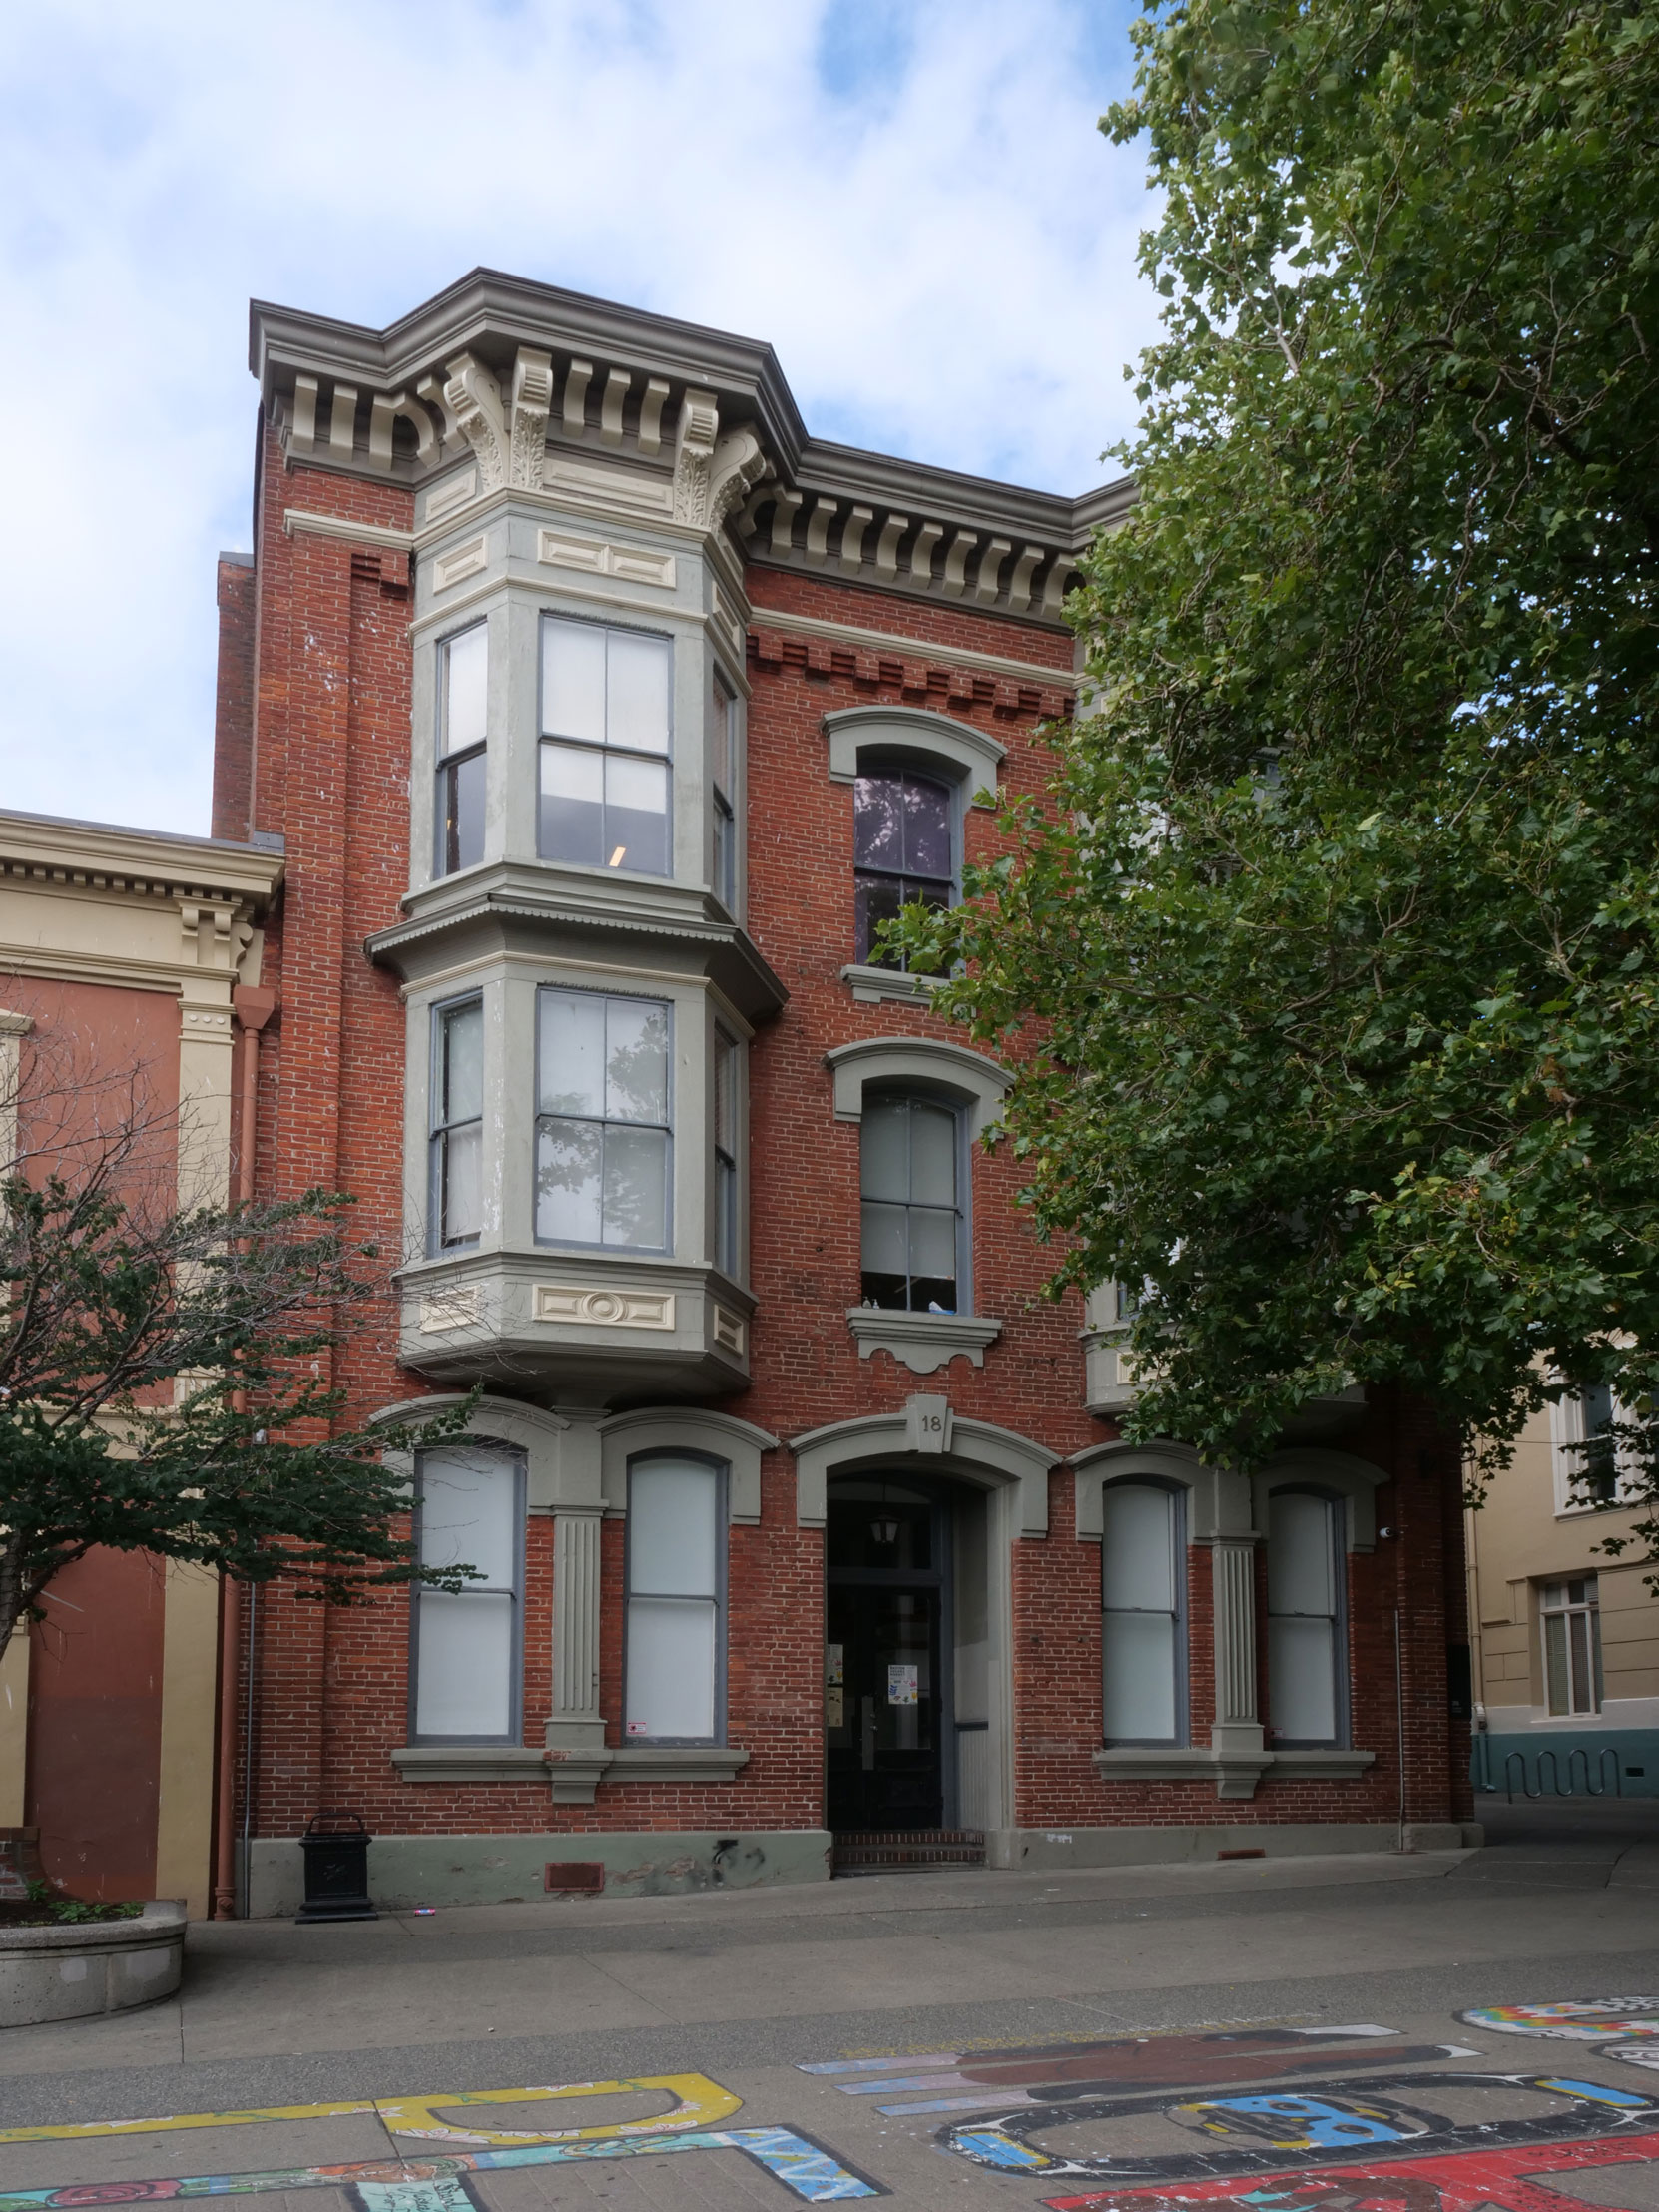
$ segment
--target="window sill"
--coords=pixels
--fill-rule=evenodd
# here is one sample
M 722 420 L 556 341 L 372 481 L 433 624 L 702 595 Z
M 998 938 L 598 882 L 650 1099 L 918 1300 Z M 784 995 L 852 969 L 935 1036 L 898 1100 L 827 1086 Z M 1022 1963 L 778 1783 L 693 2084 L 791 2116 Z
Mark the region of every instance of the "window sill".
M 390 1752 L 392 1763 L 406 1783 L 511 1783 L 565 1781 L 585 1790 L 586 1794 L 571 1801 L 593 1803 L 593 1787 L 599 1782 L 620 1783 L 665 1782 L 730 1783 L 750 1761 L 751 1752 L 737 1747 L 626 1745 L 552 1761 L 545 1750 L 521 1745 L 405 1745 Z
M 930 1005 L 933 987 L 944 978 L 912 974 L 880 966 L 853 963 L 843 966 L 839 972 L 841 980 L 849 985 L 854 1002 L 869 1004 L 891 1001 L 925 1007 Z
M 1218 1798 L 1252 1798 L 1261 1778 L 1339 1781 L 1358 1778 L 1375 1764 L 1375 1752 L 1351 1749 L 1295 1749 L 1240 1752 L 1201 1747 L 1124 1746 L 1098 1750 L 1091 1755 L 1094 1770 L 1103 1781 L 1189 1781 L 1215 1779 Z
M 935 1315 L 862 1307 L 847 1310 L 846 1321 L 862 1360 L 881 1349 L 917 1375 L 929 1375 L 958 1356 L 966 1356 L 975 1367 L 983 1367 L 985 1349 L 1002 1335 L 1001 1320 L 963 1315 Z
M 545 1782 L 549 1766 L 544 1749 L 504 1744 L 409 1745 L 392 1750 L 389 1757 L 405 1782 Z

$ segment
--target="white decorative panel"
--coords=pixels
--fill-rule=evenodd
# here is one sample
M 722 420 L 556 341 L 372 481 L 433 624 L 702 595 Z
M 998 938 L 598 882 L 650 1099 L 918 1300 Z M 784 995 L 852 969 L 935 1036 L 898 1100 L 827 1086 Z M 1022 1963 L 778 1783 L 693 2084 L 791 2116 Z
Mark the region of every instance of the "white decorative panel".
M 537 1285 L 534 1294 L 534 1318 L 540 1322 L 670 1331 L 675 1327 L 675 1294 L 563 1286 Z
M 673 590 L 677 581 L 677 566 L 673 555 L 655 553 L 644 549 L 579 538 L 547 528 L 539 532 L 538 557 L 539 563 Z
M 476 495 L 477 477 L 475 469 L 467 469 L 444 483 L 433 488 L 427 496 L 424 504 L 423 521 L 427 524 L 434 523 L 468 503 Z
M 480 1318 L 480 1293 L 477 1287 L 458 1287 L 436 1292 L 422 1299 L 419 1308 L 419 1327 L 423 1334 L 442 1332 L 476 1324 Z
M 487 566 L 487 539 L 482 536 L 438 558 L 433 567 L 434 589 L 442 591 Z

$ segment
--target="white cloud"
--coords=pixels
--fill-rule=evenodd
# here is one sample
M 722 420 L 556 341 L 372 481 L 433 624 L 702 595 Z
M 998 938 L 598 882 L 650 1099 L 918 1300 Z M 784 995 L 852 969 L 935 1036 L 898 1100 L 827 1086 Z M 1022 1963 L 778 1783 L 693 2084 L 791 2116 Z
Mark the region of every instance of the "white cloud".
M 58 0 L 13 24 L 0 92 L 0 262 L 13 398 L 0 590 L 4 610 L 3 799 L 11 806 L 199 832 L 209 818 L 216 548 L 248 545 L 254 390 L 246 369 L 246 303 L 251 294 L 378 326 L 481 263 L 771 341 L 814 432 L 974 472 L 1074 493 L 1112 473 L 1097 457 L 1132 419 L 1121 368 L 1151 336 L 1154 308 L 1133 268 L 1145 207 L 1140 153 L 1109 148 L 1093 126 L 1128 77 L 1127 11 L 1092 0 L 665 0 L 299 1 L 274 13 L 179 1 Z

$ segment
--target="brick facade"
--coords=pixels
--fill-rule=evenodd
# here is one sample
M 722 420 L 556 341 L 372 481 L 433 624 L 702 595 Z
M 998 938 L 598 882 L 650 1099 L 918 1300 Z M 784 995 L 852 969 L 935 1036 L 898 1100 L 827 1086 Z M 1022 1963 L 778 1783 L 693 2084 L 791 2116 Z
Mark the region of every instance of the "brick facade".
M 1034 569 L 1019 547 L 1065 504 L 858 457 L 866 472 L 893 469 L 892 506 L 932 499 L 945 522 L 891 575 L 844 537 L 838 567 L 813 552 L 814 506 L 846 509 L 811 483 L 812 446 L 786 454 L 769 422 L 765 364 L 747 403 L 719 402 L 768 444 L 775 491 L 796 476 L 808 489 L 763 527 L 764 494 L 709 525 L 751 608 L 747 631 L 747 935 L 789 995 L 748 1047 L 749 1383 L 699 1398 L 781 1439 L 762 1459 L 759 1523 L 729 1530 L 726 1739 L 750 1758 L 732 1779 L 635 1780 L 613 1767 L 586 1803 L 550 1803 L 546 1775 L 412 1781 L 390 1758 L 408 1732 L 409 1599 L 337 1612 L 262 1592 L 243 1656 L 253 1675 L 251 1763 L 238 1768 L 255 1835 L 276 1850 L 318 1809 L 359 1812 L 379 1838 L 554 1838 L 548 1857 L 591 1857 L 569 1838 L 790 1835 L 825 1830 L 825 1533 L 804 1511 L 791 1439 L 875 1416 L 901 1422 L 917 1393 L 947 1398 L 952 1419 L 1009 1433 L 1049 1461 L 1046 1534 L 1011 1533 L 1000 1730 L 1011 1791 L 995 1823 L 1010 1864 L 1041 1838 L 1131 1831 L 1434 1828 L 1466 1817 L 1466 1729 L 1447 1719 L 1446 1644 L 1464 1639 L 1455 1454 L 1408 1408 L 1378 1404 L 1329 1446 L 1367 1468 L 1382 1536 L 1347 1553 L 1349 1742 L 1377 1756 L 1366 1771 L 1332 1779 L 1263 1775 L 1251 1796 L 1221 1801 L 1212 1774 L 1108 1780 L 1092 1764 L 1102 1745 L 1100 1544 L 1075 1533 L 1087 1455 L 1117 1433 L 1084 1399 L 1081 1303 L 1043 1299 L 1047 1263 L 1018 1210 L 1014 1161 L 973 1148 L 973 1309 L 1003 1325 L 978 1367 L 961 1355 L 923 1375 L 882 1349 L 862 1358 L 845 1317 L 859 1302 L 859 1125 L 834 1115 L 826 1053 L 862 1038 L 959 1041 L 919 1003 L 853 998 L 852 786 L 828 774 L 825 718 L 846 708 L 923 710 L 1004 747 L 1003 784 L 1040 790 L 1046 769 L 1039 723 L 1069 707 L 1073 646 L 1052 612 L 1013 599 Z M 420 458 L 407 445 L 419 319 L 352 340 L 383 351 L 404 412 L 369 453 L 370 363 L 324 425 L 334 326 L 255 310 L 264 385 L 254 570 L 221 566 L 222 662 L 216 828 L 282 845 L 285 891 L 265 933 L 263 978 L 278 999 L 262 1039 L 256 1181 L 261 1198 L 327 1186 L 352 1193 L 360 1234 L 411 1261 L 404 1083 L 418 1060 L 397 975 L 363 945 L 400 925 L 429 837 L 410 829 L 432 765 L 416 673 L 449 544 L 421 502 L 484 457 L 479 514 L 489 524 L 487 445 L 460 426 L 458 342 L 439 330 L 429 360 L 449 398 L 429 398 Z M 524 1591 L 523 1743 L 538 1747 L 554 1716 L 554 1507 L 530 1512 Z M 353 1417 L 456 1386 L 456 1369 L 400 1364 L 396 1292 L 338 1359 Z M 545 437 L 574 439 L 592 472 L 628 437 L 655 451 L 621 408 L 608 429 L 558 348 L 565 296 L 522 286 L 569 397 Z M 622 1743 L 625 1524 L 606 1493 L 597 1646 L 605 1746 Z M 1188 1548 L 1186 1741 L 1206 1747 L 1217 1704 L 1210 1545 Z M 659 344 L 684 447 L 697 374 L 676 365 L 701 334 L 632 318 L 636 360 Z M 951 584 L 951 501 L 984 503 L 980 607 Z M 576 1402 L 576 1382 L 480 1362 L 490 1391 L 549 1409 Z M 532 487 L 539 517 L 586 535 L 645 530 Z M 686 1387 L 633 1382 L 607 1405 L 688 1404 Z M 971 807 L 962 818 L 968 858 L 993 850 L 993 818 Z M 503 420 L 515 375 L 506 336 L 490 351 Z M 1267 1636 L 1257 1633 L 1258 1712 L 1268 1716 Z M 1257 1560 L 1256 1622 L 1267 1616 L 1266 1568 Z M 575 615 L 604 619 L 587 579 Z M 686 529 L 662 541 L 690 562 Z M 1407 1756 L 1401 1807 L 1397 1713 Z

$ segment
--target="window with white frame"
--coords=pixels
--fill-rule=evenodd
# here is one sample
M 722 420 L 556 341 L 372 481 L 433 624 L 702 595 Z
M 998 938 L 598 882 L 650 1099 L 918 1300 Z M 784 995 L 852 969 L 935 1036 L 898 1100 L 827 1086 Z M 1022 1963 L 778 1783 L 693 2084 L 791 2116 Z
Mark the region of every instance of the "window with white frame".
M 1539 1591 L 1546 1698 L 1550 1716 L 1588 1715 L 1601 1711 L 1602 1677 L 1598 1576 L 1593 1573 L 1544 1583 Z
M 547 987 L 539 991 L 536 1235 L 538 1242 L 667 1251 L 671 1244 L 670 1007 L 661 1001 Z
M 863 1305 L 888 1310 L 948 1314 L 970 1311 L 963 1116 L 960 1107 L 925 1094 L 866 1092 L 860 1123 L 861 1291 Z
M 478 863 L 483 858 L 487 772 L 488 625 L 481 622 L 439 643 L 435 872 L 441 876 Z
M 432 1017 L 432 1067 L 430 1083 L 429 1196 L 429 1247 L 434 1253 L 475 1244 L 482 1228 L 483 1008 L 477 996 L 435 1008 Z
M 456 1445 L 423 1450 L 417 1458 L 416 1550 L 421 1564 L 442 1569 L 462 1564 L 478 1569 L 479 1578 L 455 1594 L 417 1585 L 413 1601 L 410 1741 L 517 1742 L 521 1723 L 524 1479 L 520 1458 L 500 1449 Z
M 713 675 L 710 725 L 713 828 L 713 888 L 730 913 L 736 910 L 737 864 L 737 823 L 738 711 L 736 698 L 717 670 Z
M 1618 1412 L 1611 1384 L 1602 1382 L 1585 1385 L 1578 1391 L 1576 1403 L 1579 1447 L 1571 1453 L 1568 1470 L 1568 1496 L 1573 1504 L 1602 1505 L 1616 1501 L 1619 1481 L 1616 1440 L 1612 1429 Z
M 1346 1704 L 1343 1509 L 1340 1501 L 1308 1490 L 1279 1488 L 1269 1494 L 1267 1554 L 1269 1691 L 1269 1735 L 1285 1745 L 1336 1746 L 1343 1738 Z
M 739 1275 L 739 1181 L 738 1177 L 740 1046 L 717 1026 L 714 1036 L 714 1075 L 715 1265 L 734 1280 Z
M 724 1736 L 724 1643 L 727 1471 L 723 1464 L 695 1455 L 650 1454 L 633 1459 L 629 1468 L 627 1520 L 626 1681 L 626 1737 L 631 1741 L 713 1743 Z
M 671 872 L 670 794 L 672 647 L 665 637 L 548 615 L 542 621 L 539 850 L 544 858 L 663 876 Z
M 1103 1708 L 1105 1741 L 1117 1744 L 1179 1744 L 1186 1738 L 1183 1493 L 1159 1485 L 1127 1481 L 1107 1484 L 1102 1493 Z
M 952 786 L 919 770 L 875 767 L 857 777 L 854 786 L 854 876 L 856 957 L 860 963 L 884 963 L 892 958 L 876 944 L 878 926 L 896 916 L 904 904 L 918 901 L 931 908 L 948 907 L 955 899 L 956 795 Z

